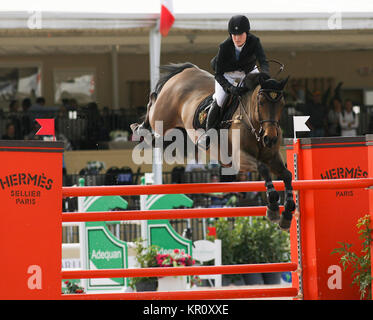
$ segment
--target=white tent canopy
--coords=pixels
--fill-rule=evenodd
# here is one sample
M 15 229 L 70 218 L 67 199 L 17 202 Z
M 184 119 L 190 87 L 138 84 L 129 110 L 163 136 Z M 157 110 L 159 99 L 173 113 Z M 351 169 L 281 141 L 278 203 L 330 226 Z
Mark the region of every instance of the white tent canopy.
M 62 30 L 77 29 L 103 29 L 150 28 L 155 26 L 160 14 L 138 13 L 78 13 L 66 12 L 32 11 L 6 12 L 0 12 L 0 29 L 30 29 L 30 22 L 33 17 L 39 17 L 41 29 L 58 29 Z M 272 31 L 291 30 L 298 31 L 321 30 L 329 30 L 333 28 L 333 23 L 337 22 L 342 29 L 347 30 L 373 29 L 373 12 L 336 12 L 330 13 L 258 13 L 245 13 L 249 18 L 255 31 Z M 173 29 L 221 30 L 226 30 L 228 21 L 232 14 L 198 13 L 193 13 L 189 14 L 175 14 L 175 21 Z
M 174 13 L 178 14 L 187 13 L 248 13 L 252 14 L 263 13 L 272 14 L 295 13 L 325 13 L 342 12 L 346 13 L 359 12 L 373 12 L 373 2 L 365 0 L 357 0 L 353 1 L 347 0 L 300 0 L 284 0 L 280 1 L 276 0 L 257 1 L 237 0 L 226 1 L 220 0 L 173 0 L 173 5 Z M 74 12 L 122 14 L 144 13 L 151 14 L 159 14 L 160 8 L 160 0 L 140 0 L 132 1 L 128 0 L 118 1 L 114 0 L 98 1 L 84 1 L 66 0 L 62 1 L 38 0 L 31 1 L 25 0 L 13 0 L 2 3 L 0 11 L 33 11 L 56 12 Z
M 314 0 L 310 1 L 282 0 L 253 1 L 241 0 L 224 1 L 210 0 L 173 0 L 173 6 L 176 19 L 173 28 L 207 30 L 225 30 L 228 19 L 234 14 L 241 13 L 246 14 L 253 23 L 253 27 L 258 31 L 273 30 L 325 30 L 330 29 L 330 20 L 336 18 L 341 20 L 342 29 L 373 29 L 373 1 L 361 0 L 352 1 L 348 0 Z M 151 27 L 155 25 L 160 13 L 160 0 L 154 0 L 118 1 L 114 0 L 98 1 L 85 1 L 67 0 L 61 1 L 39 0 L 33 1 L 17 0 L 3 2 L 0 9 L 0 29 L 19 28 L 27 28 L 27 24 L 31 15 L 37 12 L 41 18 L 41 24 L 43 29 L 116 29 L 146 27 Z

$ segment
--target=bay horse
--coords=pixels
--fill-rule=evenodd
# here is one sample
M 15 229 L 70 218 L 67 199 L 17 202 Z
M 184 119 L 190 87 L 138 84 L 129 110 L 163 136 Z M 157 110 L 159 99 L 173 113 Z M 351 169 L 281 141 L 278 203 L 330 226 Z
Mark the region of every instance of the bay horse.
M 239 98 L 241 104 L 232 117 L 239 121 L 232 121 L 228 137 L 229 149 L 233 153 L 233 161 L 239 161 L 239 172 L 258 172 L 265 181 L 267 201 L 267 217 L 270 221 L 278 223 L 281 229 L 288 230 L 291 224 L 292 213 L 295 209 L 295 204 L 293 199 L 292 174 L 284 165 L 279 150 L 282 139 L 282 131 L 279 125 L 281 114 L 285 103 L 283 90 L 289 78 L 281 81 L 261 78 L 261 73 L 247 75 L 243 84 L 251 90 Z M 194 131 L 193 122 L 196 110 L 202 101 L 214 92 L 214 76 L 208 72 L 190 63 L 172 64 L 161 67 L 164 72 L 157 84 L 154 91 L 150 94 L 144 124 L 131 124 L 131 129 L 136 133 L 140 129 L 153 129 L 153 133 L 162 136 L 170 129 L 181 128 L 186 130 L 190 139 L 195 143 L 198 141 L 199 136 L 189 134 Z M 285 208 L 280 217 L 279 210 L 279 195 L 274 188 L 270 172 L 276 175 L 285 182 Z M 232 148 L 233 141 L 231 133 L 233 129 L 239 129 L 240 143 L 238 148 Z M 163 121 L 163 132 L 156 132 L 155 121 Z

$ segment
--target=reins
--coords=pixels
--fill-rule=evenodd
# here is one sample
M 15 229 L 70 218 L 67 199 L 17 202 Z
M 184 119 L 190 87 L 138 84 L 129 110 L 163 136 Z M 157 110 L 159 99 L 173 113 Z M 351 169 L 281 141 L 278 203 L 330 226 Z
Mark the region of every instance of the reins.
M 278 131 L 279 125 L 278 121 L 270 119 L 262 120 L 260 118 L 260 113 L 258 109 L 258 114 L 259 120 L 258 120 L 260 127 L 258 133 L 254 126 L 249 115 L 246 110 L 242 102 L 242 97 L 238 96 L 240 112 L 239 110 L 239 115 L 233 120 L 229 120 L 224 122 L 232 122 L 239 123 L 243 118 L 242 113 L 248 121 L 242 121 L 247 128 L 255 137 L 258 143 L 259 142 L 264 132 L 263 126 L 262 126 L 264 122 L 269 122 L 275 125 L 275 126 Z M 261 94 L 265 95 L 269 101 L 274 103 L 281 99 L 283 95 L 283 90 L 268 89 L 264 89 L 260 88 L 257 94 L 257 104 L 256 108 L 259 108 L 259 99 Z M 276 77 L 284 70 L 284 64 L 276 60 L 272 59 L 267 62 L 274 62 L 280 65 L 279 71 L 277 72 Z M 238 86 L 240 86 L 244 83 L 244 79 L 242 79 Z M 258 69 L 257 65 L 255 68 Z
M 260 127 L 258 133 L 251 120 L 250 117 L 246 111 L 242 102 L 241 96 L 238 96 L 240 110 L 240 114 L 236 120 L 243 120 L 242 113 L 243 113 L 247 119 L 247 123 L 243 121 L 244 124 L 248 129 L 255 137 L 258 142 L 259 142 L 264 132 L 263 126 L 262 126 L 264 122 L 269 122 L 275 125 L 277 130 L 279 127 L 278 121 L 270 119 L 262 120 L 260 118 L 260 113 L 257 109 L 259 120 L 258 120 Z M 260 88 L 257 94 L 257 103 L 256 108 L 259 109 L 259 99 L 261 94 L 264 94 L 268 100 L 274 103 L 278 101 L 282 98 L 283 94 L 283 90 L 264 89 Z M 276 63 L 280 65 L 279 71 L 277 72 L 276 77 L 284 70 L 284 64 L 276 60 L 272 59 L 267 61 Z M 239 86 L 241 86 L 244 81 L 243 78 Z

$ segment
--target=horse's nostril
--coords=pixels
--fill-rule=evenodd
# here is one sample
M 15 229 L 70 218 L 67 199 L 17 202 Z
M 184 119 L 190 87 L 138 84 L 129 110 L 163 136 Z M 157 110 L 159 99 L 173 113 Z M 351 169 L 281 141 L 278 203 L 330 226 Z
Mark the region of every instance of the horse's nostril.
M 273 137 L 272 140 L 273 145 L 275 145 L 276 144 L 278 140 L 277 137 Z
M 266 146 L 269 146 L 270 142 L 270 139 L 267 135 L 263 137 L 263 141 Z

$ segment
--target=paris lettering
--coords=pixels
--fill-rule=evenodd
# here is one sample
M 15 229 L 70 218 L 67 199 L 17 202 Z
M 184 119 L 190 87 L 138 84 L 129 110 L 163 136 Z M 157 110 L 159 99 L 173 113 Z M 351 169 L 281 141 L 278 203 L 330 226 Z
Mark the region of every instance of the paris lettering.
M 355 168 L 340 167 L 327 170 L 323 173 L 320 174 L 322 180 L 323 179 L 341 179 L 362 178 L 367 178 L 368 176 L 368 172 L 363 170 L 359 166 Z

